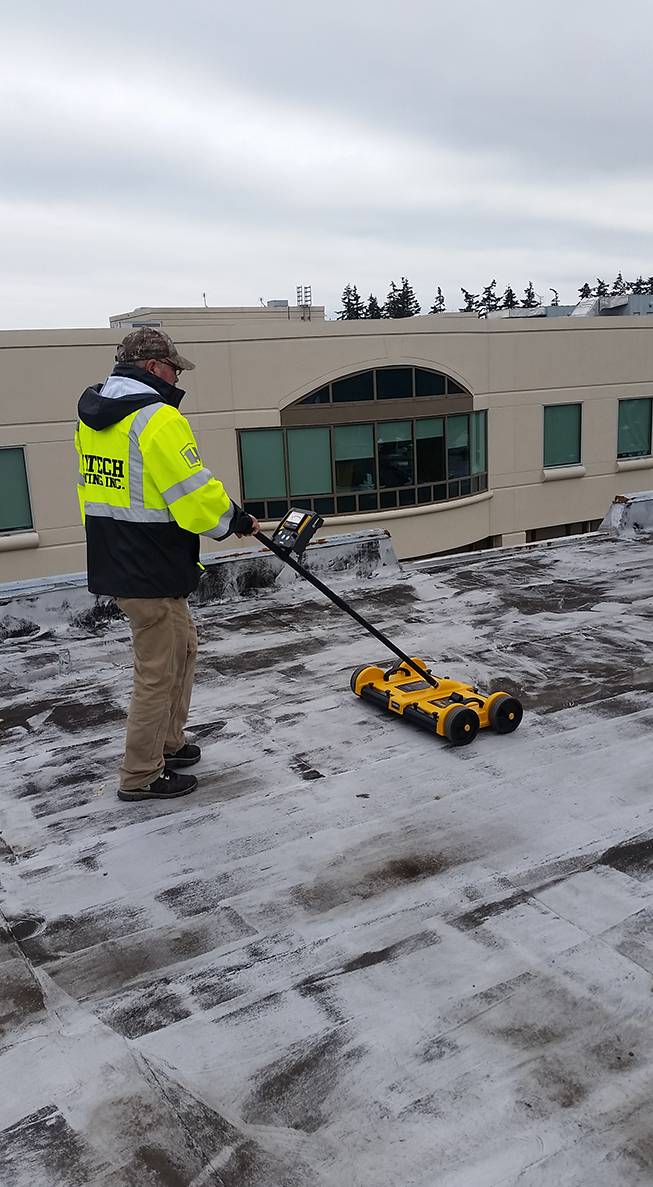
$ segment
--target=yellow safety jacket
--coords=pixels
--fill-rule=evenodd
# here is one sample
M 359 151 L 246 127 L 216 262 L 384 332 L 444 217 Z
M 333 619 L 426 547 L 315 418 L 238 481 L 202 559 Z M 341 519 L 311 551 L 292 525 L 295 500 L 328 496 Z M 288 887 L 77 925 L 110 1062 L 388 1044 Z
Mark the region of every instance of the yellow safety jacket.
M 199 562 L 199 533 L 221 540 L 230 534 L 238 516 L 243 514 L 208 468 L 204 466 L 190 424 L 177 408 L 184 392 L 133 365 L 117 366 L 105 384 L 88 387 L 79 401 L 75 443 L 79 458 L 78 490 L 82 520 L 86 528 L 89 590 L 94 593 L 123 597 L 184 597 L 196 588 L 202 571 Z

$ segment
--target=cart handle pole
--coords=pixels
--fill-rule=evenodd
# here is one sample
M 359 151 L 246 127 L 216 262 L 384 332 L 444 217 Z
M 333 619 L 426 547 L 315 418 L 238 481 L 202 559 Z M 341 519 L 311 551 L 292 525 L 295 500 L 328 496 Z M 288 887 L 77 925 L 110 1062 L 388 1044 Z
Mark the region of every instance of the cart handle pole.
M 438 681 L 425 669 L 419 666 L 380 631 L 370 623 L 332 590 L 307 570 L 287 550 L 277 546 L 271 538 L 260 531 L 253 534 L 260 542 L 328 598 L 340 609 L 349 615 L 397 656 L 424 680 L 435 688 L 439 687 Z

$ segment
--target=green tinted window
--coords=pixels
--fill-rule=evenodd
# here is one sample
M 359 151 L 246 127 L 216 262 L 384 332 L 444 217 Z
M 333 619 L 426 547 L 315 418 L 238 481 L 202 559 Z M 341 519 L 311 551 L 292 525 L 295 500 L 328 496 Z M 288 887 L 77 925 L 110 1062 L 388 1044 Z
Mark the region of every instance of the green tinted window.
M 618 458 L 642 457 L 651 455 L 651 410 L 652 400 L 648 398 L 637 398 L 619 401 L 618 440 Z
M 398 442 L 412 441 L 412 431 L 411 422 L 407 420 L 405 421 L 396 421 L 382 422 L 377 425 L 377 439 L 379 444 L 392 444 Z
M 291 496 L 320 494 L 331 491 L 332 483 L 329 429 L 324 427 L 300 428 L 287 430 L 288 457 Z
M 286 498 L 286 485 L 283 452 L 283 432 L 279 429 L 263 429 L 242 432 L 240 436 L 244 493 L 246 499 L 265 499 Z
M 486 411 L 351 424 L 306 425 L 277 429 L 243 430 L 239 431 L 243 495 L 246 509 L 260 518 L 273 519 L 280 517 L 289 501 L 296 501 L 308 510 L 324 515 L 358 513 L 419 505 L 464 497 L 487 488 L 487 415 Z
M 419 419 L 415 423 L 417 471 L 417 483 L 439 483 L 446 480 L 446 464 L 444 434 L 444 417 Z
M 424 439 L 429 440 L 433 438 L 440 438 L 444 436 L 444 417 L 438 417 L 436 418 L 429 418 L 421 419 L 416 421 L 416 440 Z
M 0 452 L 0 532 L 7 532 L 32 529 L 32 522 L 23 448 L 2 448 Z
M 467 414 L 447 417 L 447 436 L 448 474 L 449 480 L 470 475 L 469 418 Z
M 411 421 L 396 421 L 377 424 L 377 437 L 379 480 L 380 487 L 395 487 L 412 485 L 414 481 L 412 426 Z
M 472 474 L 484 473 L 487 468 L 486 425 L 486 411 L 473 413 L 472 420 Z
M 546 406 L 544 410 L 544 467 L 579 464 L 581 457 L 581 404 L 576 404 Z
M 334 447 L 336 478 L 336 488 L 338 492 L 366 490 L 376 486 L 376 470 L 374 458 L 373 430 L 371 425 L 354 425 L 334 427 Z

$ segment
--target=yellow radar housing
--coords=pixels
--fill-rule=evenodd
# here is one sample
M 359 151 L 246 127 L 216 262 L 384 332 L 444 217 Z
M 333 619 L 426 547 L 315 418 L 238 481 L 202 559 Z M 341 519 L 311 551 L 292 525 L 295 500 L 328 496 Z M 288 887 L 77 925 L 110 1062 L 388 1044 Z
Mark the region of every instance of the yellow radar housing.
M 426 679 L 420 680 L 416 671 L 400 661 L 385 668 L 372 665 L 361 665 L 353 671 L 350 682 L 352 690 L 356 695 L 404 719 L 446 739 L 454 745 L 464 745 L 472 742 L 480 729 L 489 728 L 500 734 L 507 734 L 517 729 L 522 719 L 523 709 L 519 700 L 507 692 L 500 690 L 487 695 L 470 684 L 447 677 L 433 677 L 426 661 L 418 657 L 410 657 L 413 665 L 423 671 L 435 684 Z
M 519 701 L 508 692 L 483 693 L 471 684 L 433 675 L 425 660 L 409 656 L 302 564 L 302 557 L 308 543 L 323 524 L 322 516 L 302 508 L 290 507 L 271 538 L 259 530 L 253 535 L 267 548 L 397 656 L 399 661 L 385 667 L 364 664 L 353 671 L 350 683 L 355 694 L 457 745 L 470 744 L 480 729 L 489 728 L 500 734 L 507 734 L 518 728 L 523 716 L 523 708 Z

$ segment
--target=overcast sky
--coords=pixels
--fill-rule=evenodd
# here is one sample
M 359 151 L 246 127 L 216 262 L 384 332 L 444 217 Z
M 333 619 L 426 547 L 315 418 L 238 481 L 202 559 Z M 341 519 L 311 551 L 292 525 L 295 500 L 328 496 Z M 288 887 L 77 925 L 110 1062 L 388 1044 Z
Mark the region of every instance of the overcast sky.
M 411 0 L 384 5 L 382 0 L 245 0 L 132 1 L 61 0 L 51 5 L 24 0 L 3 10 L 0 79 L 0 327 L 107 326 L 109 315 L 144 305 L 201 305 L 204 290 L 210 305 L 257 305 L 260 298 L 294 298 L 296 284 L 312 284 L 313 300 L 333 316 L 347 281 L 383 300 L 392 281 L 408 276 L 426 313 L 440 284 L 450 309 L 461 305 L 460 285 L 477 292 L 493 278 L 522 292 L 529 279 L 546 300 L 553 285 L 565 303 L 585 280 L 653 274 L 653 137 L 651 133 L 653 5 L 650 0 L 495 0 Z

